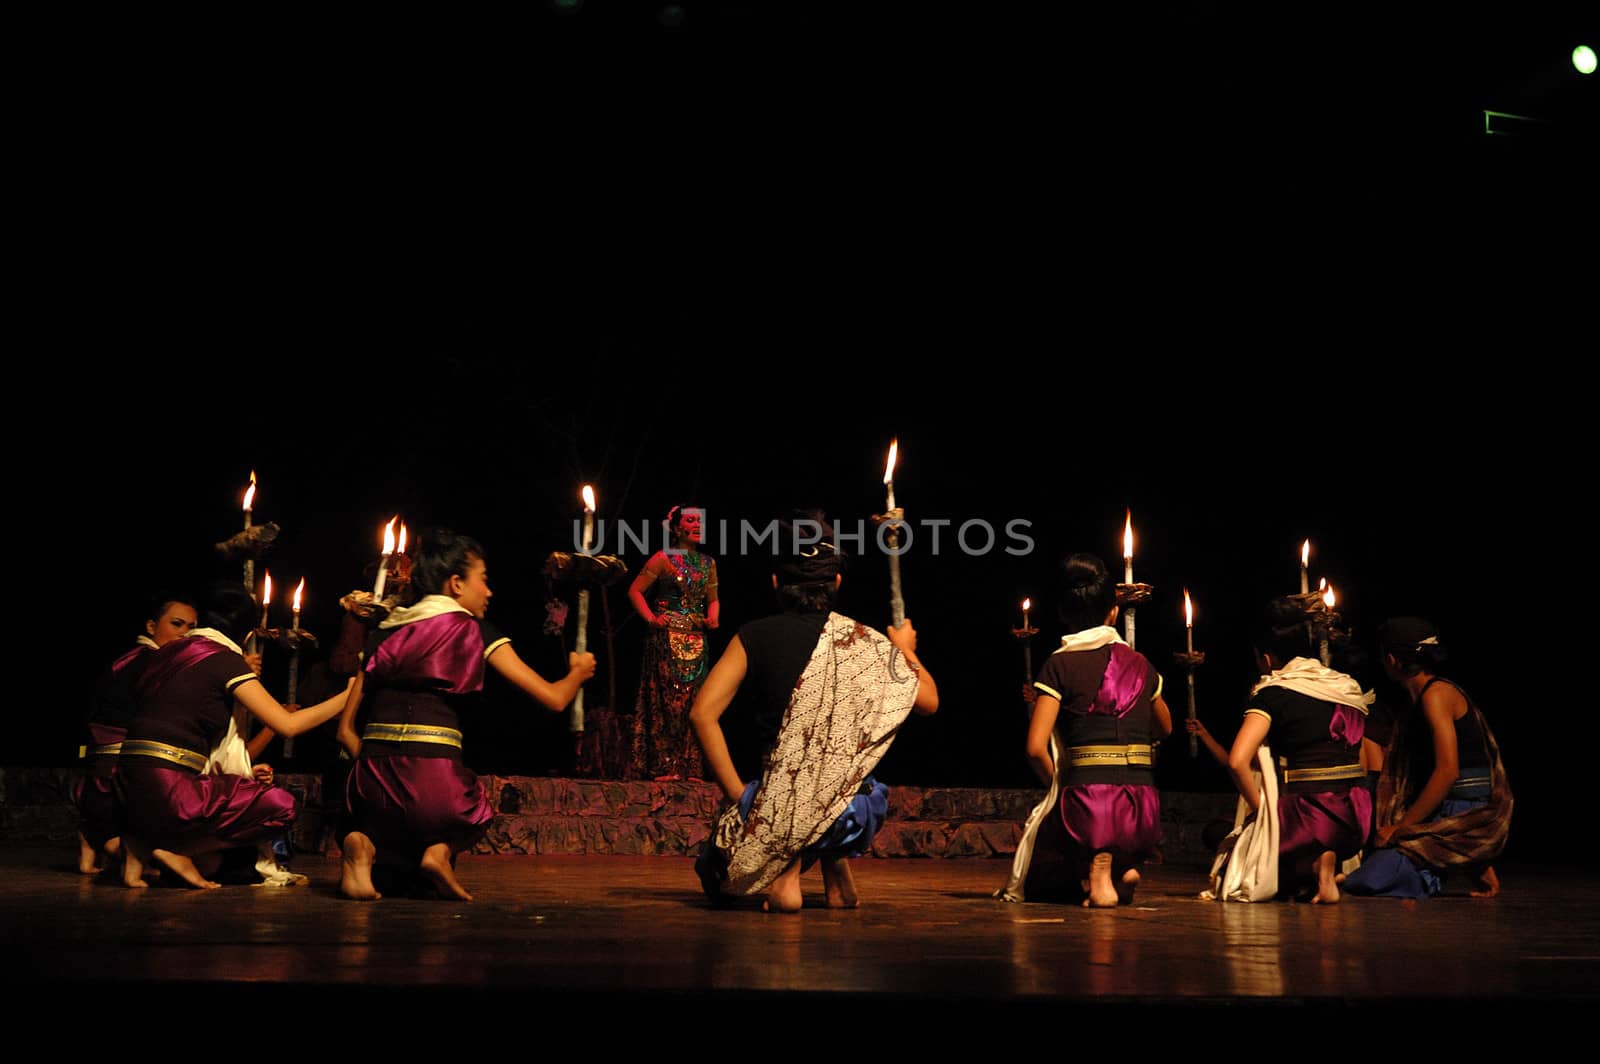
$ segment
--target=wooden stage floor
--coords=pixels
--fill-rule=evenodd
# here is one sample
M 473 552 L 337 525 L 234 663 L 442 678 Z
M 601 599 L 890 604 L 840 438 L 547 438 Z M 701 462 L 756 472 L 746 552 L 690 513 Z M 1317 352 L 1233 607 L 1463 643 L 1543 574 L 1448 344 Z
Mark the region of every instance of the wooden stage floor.
M 962 1008 L 977 1016 L 1069 1008 L 1294 1006 L 1325 1010 L 1475 1018 L 1489 1010 L 1528 1009 L 1573 1020 L 1600 999 L 1600 884 L 1581 875 L 1505 872 L 1506 890 L 1497 900 L 1443 898 L 1419 904 L 1353 898 L 1332 909 L 1299 904 L 1219 905 L 1198 900 L 1199 872 L 1162 867 L 1150 869 L 1134 906 L 1109 912 L 1004 903 L 989 898 L 1008 866 L 996 860 L 860 860 L 854 863 L 863 906 L 850 912 L 824 909 L 818 874 L 806 875 L 807 909 L 797 917 L 707 907 L 687 859 L 656 857 L 463 857 L 458 874 L 477 899 L 473 904 L 391 899 L 361 905 L 336 894 L 337 861 L 308 857 L 296 865 L 313 879 L 308 888 L 229 887 L 207 893 L 159 887 L 139 892 L 79 877 L 59 844 L 0 847 L 0 909 L 9 993 L 136 996 L 145 991 L 224 995 L 242 987 L 285 1002 L 339 992 L 388 995 L 397 1003 L 459 991 L 473 1000 L 587 1009 L 600 999 L 639 1009 L 688 1007 L 687 999 L 725 999 L 749 1010 L 861 1001 L 924 1018 L 931 1008 Z

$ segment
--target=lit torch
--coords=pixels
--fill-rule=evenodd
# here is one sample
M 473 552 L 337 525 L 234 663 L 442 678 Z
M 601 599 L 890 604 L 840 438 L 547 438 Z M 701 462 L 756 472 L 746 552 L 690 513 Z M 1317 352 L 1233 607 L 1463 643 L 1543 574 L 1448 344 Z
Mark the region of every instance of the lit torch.
M 1029 612 L 1031 608 L 1031 598 L 1025 598 L 1022 603 L 1022 627 L 1020 635 L 1023 642 L 1025 670 L 1025 684 L 1031 683 L 1034 679 L 1031 658 L 1031 631 L 1029 627 Z
M 581 490 L 584 512 L 582 553 L 589 554 L 593 546 L 594 518 L 597 504 L 594 488 L 586 483 Z M 585 586 L 580 588 L 578 596 L 578 615 L 575 651 L 580 654 L 587 652 L 587 633 L 590 598 L 590 590 Z M 584 708 L 584 691 L 581 686 L 572 704 L 570 729 L 576 735 L 585 731 Z
M 1333 619 L 1333 611 L 1337 601 L 1333 587 L 1325 579 L 1321 582 L 1323 586 L 1322 599 L 1328 613 L 1319 647 L 1321 662 L 1326 667 L 1331 667 L 1331 654 L 1329 640 L 1329 635 Z
M 1193 623 L 1193 608 L 1190 594 L 1185 587 L 1184 594 L 1186 634 L 1186 652 L 1190 659 L 1187 671 L 1187 719 L 1191 721 L 1196 720 L 1196 703 L 1193 656 L 1194 652 L 1192 627 Z M 1198 756 L 1198 736 L 1191 731 L 1189 738 L 1189 751 L 1192 759 Z
M 253 469 L 250 475 L 250 481 L 243 498 L 243 527 L 246 532 L 251 529 L 253 522 L 252 508 L 256 490 L 256 475 Z M 243 578 L 246 589 L 254 589 L 254 559 L 253 554 L 249 553 L 249 546 L 247 542 L 245 546 L 247 552 L 243 568 Z
M 900 516 L 897 510 L 894 491 L 893 480 L 897 460 L 898 444 L 897 438 L 891 441 L 883 482 L 886 488 L 886 518 L 890 524 L 887 535 L 890 573 L 891 609 L 891 626 L 898 628 L 904 623 L 905 613 L 899 559 L 899 544 L 898 525 Z
M 1130 585 L 1134 584 L 1133 565 L 1133 552 L 1134 538 L 1131 523 L 1131 507 L 1127 512 L 1123 537 L 1124 583 Z M 1135 609 L 1130 606 L 1124 612 L 1125 638 L 1130 649 L 1135 649 L 1136 640 L 1135 627 Z
M 398 515 L 387 523 L 384 529 L 382 554 L 373 590 L 373 599 L 375 604 L 381 602 L 387 574 L 387 563 L 396 549 L 395 526 L 398 520 Z
M 297 704 L 297 691 L 300 654 L 298 634 L 301 619 L 302 599 L 306 581 L 302 577 L 293 594 L 292 603 L 293 616 L 290 639 L 292 650 L 287 683 L 286 702 L 291 705 Z M 286 736 L 282 745 L 285 758 L 294 757 L 294 736 Z

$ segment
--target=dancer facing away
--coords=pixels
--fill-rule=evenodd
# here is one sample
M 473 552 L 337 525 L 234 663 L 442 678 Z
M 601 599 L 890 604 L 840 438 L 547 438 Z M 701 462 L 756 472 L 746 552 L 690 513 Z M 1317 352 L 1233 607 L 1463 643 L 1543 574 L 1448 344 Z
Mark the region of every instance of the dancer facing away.
M 1282 598 L 1269 603 L 1258 623 L 1254 641 L 1257 665 L 1263 676 L 1255 686 L 1228 758 L 1228 767 L 1244 799 L 1259 813 L 1263 795 L 1252 774 L 1259 748 L 1271 734 L 1271 748 L 1280 765 L 1282 785 L 1278 800 L 1280 896 L 1289 891 L 1308 896 L 1315 903 L 1330 904 L 1340 901 L 1335 878 L 1339 863 L 1358 853 L 1370 829 L 1372 801 L 1365 787 L 1360 752 L 1369 697 L 1350 676 L 1322 665 L 1314 655 L 1304 611 L 1294 599 Z
M 916 656 L 917 636 L 909 620 L 883 635 L 835 611 L 843 561 L 821 512 L 808 511 L 778 526 L 778 558 L 772 578 L 782 611 L 742 627 L 711 671 L 694 704 L 691 719 L 710 769 L 730 805 L 717 818 L 695 868 L 707 893 L 716 903 L 735 897 L 764 897 L 768 912 L 798 912 L 802 906 L 801 872 L 820 861 L 829 907 L 855 907 L 858 899 L 848 859 L 866 853 L 887 812 L 888 788 L 870 775 L 911 711 L 933 714 L 939 705 L 936 683 Z M 737 694 L 741 711 L 752 715 L 764 756 L 760 779 L 746 783 L 734 765 L 720 721 Z
M 1153 852 L 1160 838 L 1160 804 L 1153 778 L 1153 745 L 1171 733 L 1170 711 L 1161 696 L 1162 678 L 1144 657 L 1128 647 L 1116 631 L 1115 582 L 1099 557 L 1077 553 L 1064 560 L 1059 612 L 1068 634 L 1038 674 L 1026 750 L 1033 770 L 1051 790 L 1030 816 L 1006 887 L 996 895 L 1007 900 L 1079 901 L 1086 907 L 1109 907 L 1129 903 L 1140 878 L 1138 865 Z

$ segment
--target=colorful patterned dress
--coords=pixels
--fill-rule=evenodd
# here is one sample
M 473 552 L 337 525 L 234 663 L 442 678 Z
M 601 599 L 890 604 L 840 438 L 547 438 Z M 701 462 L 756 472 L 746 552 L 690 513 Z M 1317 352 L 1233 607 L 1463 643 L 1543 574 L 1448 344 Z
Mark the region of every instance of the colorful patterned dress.
M 667 565 L 645 596 L 653 613 L 667 619 L 667 626 L 650 630 L 646 640 L 639 689 L 633 720 L 629 777 L 649 779 L 666 776 L 704 777 L 700 749 L 689 722 L 689 710 L 709 668 L 704 629 L 707 609 L 716 589 L 716 566 L 711 559 L 694 550 L 673 550 L 657 554 Z

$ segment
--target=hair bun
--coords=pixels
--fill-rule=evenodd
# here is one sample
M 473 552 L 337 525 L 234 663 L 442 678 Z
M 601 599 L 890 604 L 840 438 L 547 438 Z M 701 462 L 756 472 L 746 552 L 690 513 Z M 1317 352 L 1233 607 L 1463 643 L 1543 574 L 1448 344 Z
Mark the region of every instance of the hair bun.
M 1066 585 L 1069 589 L 1076 590 L 1094 587 L 1107 577 L 1107 572 L 1102 563 L 1090 556 L 1080 554 L 1071 556 L 1065 563 L 1065 573 Z

